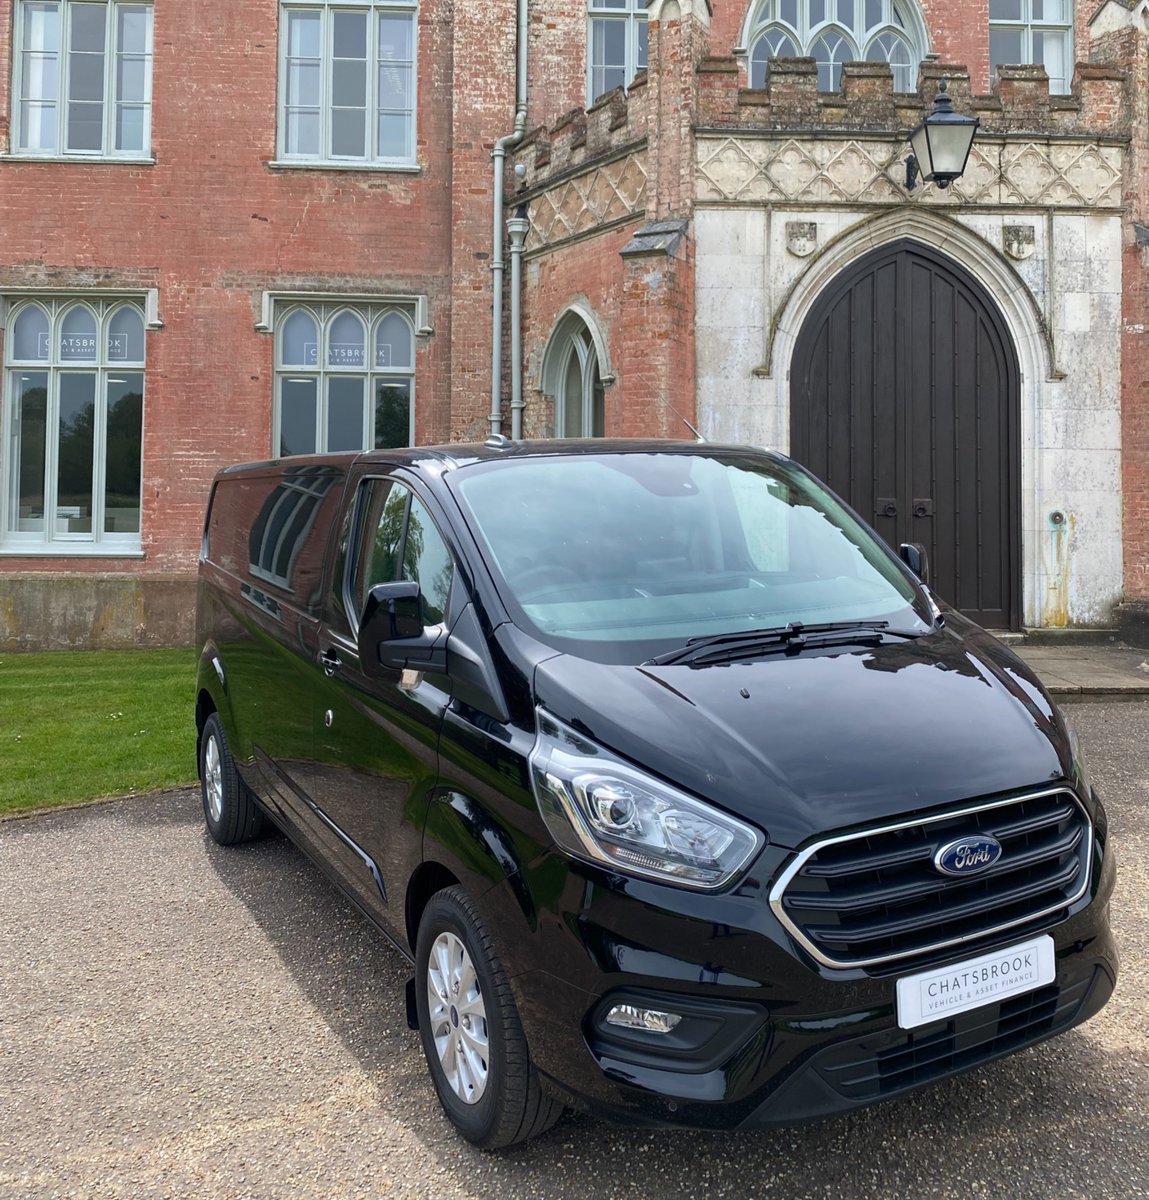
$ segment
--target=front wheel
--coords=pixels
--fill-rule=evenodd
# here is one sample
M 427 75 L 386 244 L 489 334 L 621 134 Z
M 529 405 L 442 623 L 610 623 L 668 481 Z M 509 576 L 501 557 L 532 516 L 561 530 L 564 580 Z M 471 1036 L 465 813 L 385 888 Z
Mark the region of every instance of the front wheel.
M 456 886 L 434 895 L 423 915 L 416 944 L 416 994 L 421 1040 L 437 1095 L 448 1117 L 466 1139 L 486 1150 L 498 1150 L 529 1139 L 547 1130 L 561 1115 L 564 1107 L 545 1093 L 531 1059 L 511 990 L 484 923 L 466 893 Z
M 207 828 L 213 839 L 221 845 L 230 845 L 253 839 L 263 830 L 263 815 L 253 795 L 238 776 L 219 717 L 213 712 L 205 722 L 200 745 L 200 771 L 201 795 Z

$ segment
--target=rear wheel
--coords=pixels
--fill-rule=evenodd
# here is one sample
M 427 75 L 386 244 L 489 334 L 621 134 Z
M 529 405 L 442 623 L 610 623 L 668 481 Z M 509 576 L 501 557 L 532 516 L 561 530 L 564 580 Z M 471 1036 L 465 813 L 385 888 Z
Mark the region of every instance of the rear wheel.
M 465 1138 L 484 1149 L 497 1150 L 534 1137 L 548 1129 L 561 1115 L 564 1107 L 545 1093 L 531 1060 L 513 996 L 483 920 L 464 891 L 457 887 L 440 892 L 430 901 L 420 924 L 416 949 L 416 997 L 422 1043 L 436 1091 L 447 1116 Z
M 212 838 L 221 845 L 230 845 L 249 840 L 259 835 L 263 828 L 263 816 L 253 795 L 238 776 L 219 717 L 213 712 L 205 722 L 200 745 L 200 770 L 201 794 L 207 827 Z

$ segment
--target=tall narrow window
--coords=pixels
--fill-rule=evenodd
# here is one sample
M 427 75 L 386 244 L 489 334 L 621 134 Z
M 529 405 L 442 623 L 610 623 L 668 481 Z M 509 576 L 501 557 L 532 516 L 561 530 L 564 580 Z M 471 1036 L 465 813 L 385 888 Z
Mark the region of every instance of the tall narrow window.
M 749 86 L 757 88 L 765 86 L 770 58 L 805 55 L 814 57 L 818 66 L 818 90 L 835 92 L 840 87 L 842 62 L 861 60 L 887 63 L 892 67 L 895 91 L 910 92 L 916 88 L 918 69 L 927 47 L 924 22 L 913 0 L 763 0 L 752 10 L 744 32 L 749 50 Z
M 54 156 L 82 156 L 139 158 L 150 153 L 153 22 L 153 5 L 130 0 L 17 0 L 16 25 L 14 149 L 20 153 Z
M 18 552 L 90 553 L 97 546 L 106 551 L 139 549 L 141 526 L 141 464 L 145 339 L 142 313 L 132 301 L 55 300 L 16 302 L 9 324 L 5 376 L 5 439 L 11 465 L 3 497 L 3 549 Z
M 577 312 L 570 312 L 560 322 L 551 338 L 544 358 L 543 371 L 543 389 L 554 398 L 555 412 L 554 430 L 557 437 L 602 437 L 605 431 L 604 388 L 597 349 L 587 324 Z
M 274 452 L 279 456 L 396 447 L 412 444 L 414 433 L 414 328 L 411 312 L 401 307 L 364 304 L 346 305 L 319 303 L 293 306 L 284 313 L 277 336 L 277 366 Z
M 1069 93 L 1072 73 L 1072 28 L 1073 14 L 1071 0 L 990 0 L 989 16 L 991 70 L 995 75 L 999 66 L 1032 64 L 1043 65 L 1049 77 L 1049 86 L 1052 93 Z
M 589 0 L 588 102 L 592 103 L 607 92 L 619 86 L 629 85 L 638 71 L 647 68 L 648 50 L 647 0 Z
M 284 0 L 281 7 L 280 158 L 286 161 L 409 165 L 415 162 L 415 62 L 416 2 L 410 0 Z

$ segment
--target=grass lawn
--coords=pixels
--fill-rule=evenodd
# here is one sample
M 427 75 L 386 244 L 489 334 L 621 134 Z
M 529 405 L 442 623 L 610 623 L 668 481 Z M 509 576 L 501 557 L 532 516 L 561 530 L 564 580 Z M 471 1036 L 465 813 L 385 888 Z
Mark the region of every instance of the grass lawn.
M 0 814 L 192 783 L 196 773 L 194 741 L 194 649 L 169 650 L 69 651 L 40 654 L 0 654 Z

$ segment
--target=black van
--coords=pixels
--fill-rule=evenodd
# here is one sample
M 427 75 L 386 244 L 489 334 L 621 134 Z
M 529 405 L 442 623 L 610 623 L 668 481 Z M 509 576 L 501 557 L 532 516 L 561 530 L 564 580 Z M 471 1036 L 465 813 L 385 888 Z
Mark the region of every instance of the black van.
M 545 1130 L 569 1103 L 622 1121 L 719 1128 L 802 1121 L 891 1097 L 1052 1036 L 1097 1013 L 1114 989 L 1117 962 L 1107 917 L 1115 870 L 1103 806 L 1089 785 L 1073 733 L 1036 678 L 1007 647 L 945 606 L 856 516 L 802 468 L 778 455 L 740 447 L 664 442 L 493 440 L 485 444 L 291 459 L 222 470 L 211 489 L 200 564 L 196 720 L 206 826 L 225 845 L 253 837 L 268 818 L 310 853 L 415 967 L 407 998 L 443 1109 L 466 1139 L 498 1149 Z M 924 574 L 920 548 L 903 553 Z

